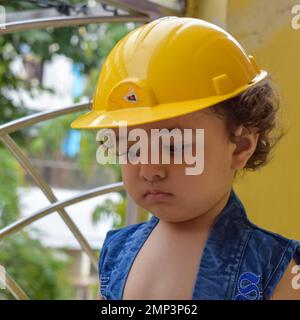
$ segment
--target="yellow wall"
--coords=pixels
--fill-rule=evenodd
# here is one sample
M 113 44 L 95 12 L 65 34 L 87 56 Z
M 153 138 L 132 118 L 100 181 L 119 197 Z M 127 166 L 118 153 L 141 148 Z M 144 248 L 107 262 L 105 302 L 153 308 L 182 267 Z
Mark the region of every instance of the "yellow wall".
M 300 30 L 294 30 L 291 26 L 291 8 L 298 1 L 280 0 L 212 0 L 194 2 L 202 2 L 202 8 L 190 5 L 188 14 L 217 23 L 221 16 L 223 20 L 219 25 L 223 27 L 237 39 L 244 47 L 248 53 L 254 55 L 259 66 L 269 71 L 278 89 L 281 100 L 281 117 L 288 132 L 275 150 L 273 158 L 269 164 L 258 172 L 246 174 L 244 178 L 236 183 L 235 189 L 245 205 L 250 219 L 255 223 L 262 227 L 295 239 L 300 240 L 300 194 L 299 184 L 300 180 Z M 224 13 L 220 14 L 220 3 Z M 212 2 L 216 7 L 216 11 L 212 7 Z M 207 3 L 208 10 L 203 10 Z

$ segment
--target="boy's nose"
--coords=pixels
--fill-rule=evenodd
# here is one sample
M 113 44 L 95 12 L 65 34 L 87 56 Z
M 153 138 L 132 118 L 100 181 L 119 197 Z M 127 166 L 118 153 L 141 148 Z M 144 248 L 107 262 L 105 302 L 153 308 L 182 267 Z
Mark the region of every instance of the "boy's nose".
M 165 165 L 161 164 L 150 164 L 152 163 L 142 164 L 141 162 L 140 167 L 140 171 L 139 173 L 140 177 L 150 182 L 154 182 L 155 181 L 164 179 L 167 177 L 167 173 Z

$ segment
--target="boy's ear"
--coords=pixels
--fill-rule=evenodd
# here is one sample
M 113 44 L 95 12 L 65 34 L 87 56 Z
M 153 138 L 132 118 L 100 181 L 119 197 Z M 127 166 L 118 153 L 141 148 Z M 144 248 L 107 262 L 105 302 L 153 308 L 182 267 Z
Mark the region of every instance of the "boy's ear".
M 257 144 L 259 133 L 257 132 L 257 128 L 248 128 L 243 125 L 241 125 L 234 131 L 235 137 L 234 147 L 232 155 L 232 162 L 231 169 L 238 170 L 244 168 L 248 160 L 252 155 L 255 151 Z

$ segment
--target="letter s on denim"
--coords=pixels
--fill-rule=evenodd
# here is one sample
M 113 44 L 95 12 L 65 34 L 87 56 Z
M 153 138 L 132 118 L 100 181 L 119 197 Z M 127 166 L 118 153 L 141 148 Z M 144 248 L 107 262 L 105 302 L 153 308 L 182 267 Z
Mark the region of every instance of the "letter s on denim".
M 238 282 L 238 293 L 235 297 L 234 300 L 259 300 L 261 295 L 259 289 L 258 284 L 260 280 L 260 276 L 253 274 L 255 273 L 249 272 L 245 272 L 240 275 Z

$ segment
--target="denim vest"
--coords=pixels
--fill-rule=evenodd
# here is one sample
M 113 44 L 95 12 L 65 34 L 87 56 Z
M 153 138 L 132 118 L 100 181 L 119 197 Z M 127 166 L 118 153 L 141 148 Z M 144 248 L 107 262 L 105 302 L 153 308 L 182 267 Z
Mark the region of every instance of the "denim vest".
M 248 220 L 245 209 L 232 188 L 227 204 L 217 217 L 214 222 L 204 248 L 193 289 L 192 300 L 254 300 L 269 299 L 292 258 L 300 265 L 300 242 L 288 239 L 275 233 L 259 228 Z M 131 267 L 137 254 L 160 219 L 152 215 L 149 221 L 130 225 L 123 228 L 108 231 L 105 238 L 99 259 L 100 293 L 105 300 L 122 300 L 125 284 Z

